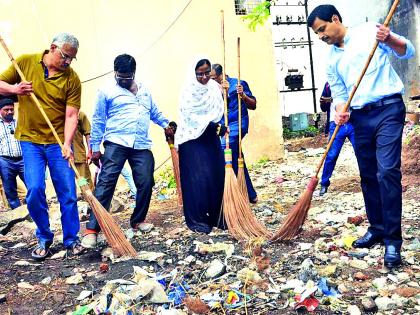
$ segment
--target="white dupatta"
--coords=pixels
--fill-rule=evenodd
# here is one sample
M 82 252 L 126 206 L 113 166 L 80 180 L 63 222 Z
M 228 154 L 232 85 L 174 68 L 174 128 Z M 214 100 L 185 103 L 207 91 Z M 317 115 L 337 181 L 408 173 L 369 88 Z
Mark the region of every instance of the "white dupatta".
M 195 65 L 202 59 L 208 59 L 206 58 L 200 58 L 193 64 L 192 68 L 188 74 L 188 78 L 181 95 L 179 105 L 179 112 L 178 125 L 175 137 L 175 147 L 190 140 L 196 139 L 202 135 L 210 122 L 218 123 L 222 118 L 224 110 L 224 104 L 221 90 L 217 82 L 211 79 L 209 81 L 206 85 L 204 85 L 198 82 L 195 73 Z

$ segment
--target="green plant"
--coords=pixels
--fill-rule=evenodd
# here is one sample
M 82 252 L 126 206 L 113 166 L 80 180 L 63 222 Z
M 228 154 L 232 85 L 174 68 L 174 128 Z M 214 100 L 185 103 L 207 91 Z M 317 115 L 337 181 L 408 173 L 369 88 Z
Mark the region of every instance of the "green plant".
M 271 1 L 264 1 L 256 6 L 250 13 L 242 18 L 244 21 L 248 21 L 249 22 L 248 27 L 251 31 L 255 31 L 258 25 L 262 25 L 266 22 L 270 15 L 270 11 Z
M 307 128 L 303 130 L 297 131 L 293 131 L 289 128 L 285 127 L 284 129 L 283 127 L 283 138 L 285 139 L 289 139 L 303 137 L 312 137 L 320 133 L 320 132 L 316 127 L 311 125 Z

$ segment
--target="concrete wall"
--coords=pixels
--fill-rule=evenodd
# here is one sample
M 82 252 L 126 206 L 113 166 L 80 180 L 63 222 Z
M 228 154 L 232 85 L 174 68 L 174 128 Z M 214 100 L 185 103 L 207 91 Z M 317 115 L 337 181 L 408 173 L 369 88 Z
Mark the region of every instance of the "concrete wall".
M 25 53 L 37 52 L 49 47 L 50 41 L 55 34 L 62 31 L 73 33 L 80 39 L 80 47 L 77 59 L 72 65 L 83 81 L 104 73 L 113 69 L 113 60 L 119 53 L 129 53 L 136 57 L 138 66 L 137 77 L 149 87 L 156 102 L 169 119 L 177 120 L 178 100 L 187 69 L 195 55 L 206 54 L 211 61 L 221 63 L 222 59 L 220 28 L 220 9 L 225 11 L 226 63 L 227 73 L 233 76 L 237 75 L 236 39 L 241 36 L 241 77 L 247 81 L 258 100 L 257 110 L 250 113 L 251 127 L 244 145 L 248 161 L 254 161 L 264 156 L 275 159 L 283 156 L 281 113 L 279 107 L 273 54 L 271 30 L 268 24 L 254 33 L 248 30 L 246 22 L 242 21 L 240 16 L 235 15 L 234 0 L 164 0 L 158 1 L 136 0 L 75 0 L 71 1 L 29 0 L 0 0 L 0 29 L 15 56 Z M 97 89 L 114 75 L 110 74 L 104 77 L 83 84 L 82 101 L 82 108 L 90 118 L 92 113 Z M 152 126 L 151 132 L 154 143 L 153 150 L 157 165 L 170 155 L 160 127 Z M 0 68 L 2 72 L 10 63 L 4 53 L 0 53 Z M 167 32 L 164 31 L 179 15 L 179 18 Z

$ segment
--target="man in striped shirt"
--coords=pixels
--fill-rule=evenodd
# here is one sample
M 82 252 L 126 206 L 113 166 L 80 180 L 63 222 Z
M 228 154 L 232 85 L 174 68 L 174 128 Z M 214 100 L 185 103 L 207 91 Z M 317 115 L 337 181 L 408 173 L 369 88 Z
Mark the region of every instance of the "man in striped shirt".
M 14 118 L 14 101 L 10 98 L 4 98 L 0 100 L 0 173 L 8 203 L 12 209 L 19 207 L 21 203 L 18 197 L 17 190 L 17 184 L 16 177 L 19 176 L 24 183 L 24 169 L 21 146 L 19 141 L 14 136 L 16 125 L 16 121 Z

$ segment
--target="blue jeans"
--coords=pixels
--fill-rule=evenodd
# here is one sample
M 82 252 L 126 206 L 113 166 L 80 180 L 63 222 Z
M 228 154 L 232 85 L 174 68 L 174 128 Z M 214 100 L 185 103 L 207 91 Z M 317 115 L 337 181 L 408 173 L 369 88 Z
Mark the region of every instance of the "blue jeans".
M 232 151 L 232 166 L 236 175 L 237 175 L 238 171 L 238 167 L 239 147 L 239 136 L 235 136 L 237 137 L 230 137 L 229 140 L 229 146 Z M 244 160 L 244 172 L 245 178 L 248 194 L 249 200 L 252 201 L 257 197 L 257 194 L 254 188 L 247 169 L 245 161 L 244 153 L 242 151 L 242 157 Z M 221 143 L 223 150 L 226 148 L 226 140 L 223 136 L 221 139 Z M 244 136 L 241 138 L 244 138 L 245 134 Z
M 330 178 L 332 174 L 336 164 L 339 155 L 346 138 L 348 138 L 354 148 L 355 144 L 354 140 L 355 138 L 353 126 L 349 122 L 340 127 L 333 142 L 327 155 L 324 164 L 323 171 L 321 181 L 321 186 L 326 186 L 327 188 L 330 184 Z M 329 126 L 329 138 L 330 140 L 336 126 L 336 122 L 332 121 Z
M 63 244 L 67 249 L 76 241 L 78 241 L 78 234 L 80 227 L 77 204 L 75 177 L 74 171 L 70 167 L 68 161 L 62 157 L 61 149 L 58 144 L 37 144 L 30 142 L 22 141 L 21 144 L 24 160 L 24 169 L 25 181 L 28 191 L 26 199 L 29 213 L 37 226 L 36 236 L 42 244 L 53 242 L 53 234 L 50 229 L 48 210 L 45 191 L 46 187 L 45 180 L 45 172 L 47 163 L 50 171 L 50 175 L 55 189 L 60 206 L 63 235 Z
M 19 176 L 24 183 L 24 166 L 22 158 L 18 159 L 5 157 L 0 157 L 0 173 L 4 188 L 7 200 L 11 209 L 15 209 L 21 205 L 17 192 L 17 184 L 16 177 Z

